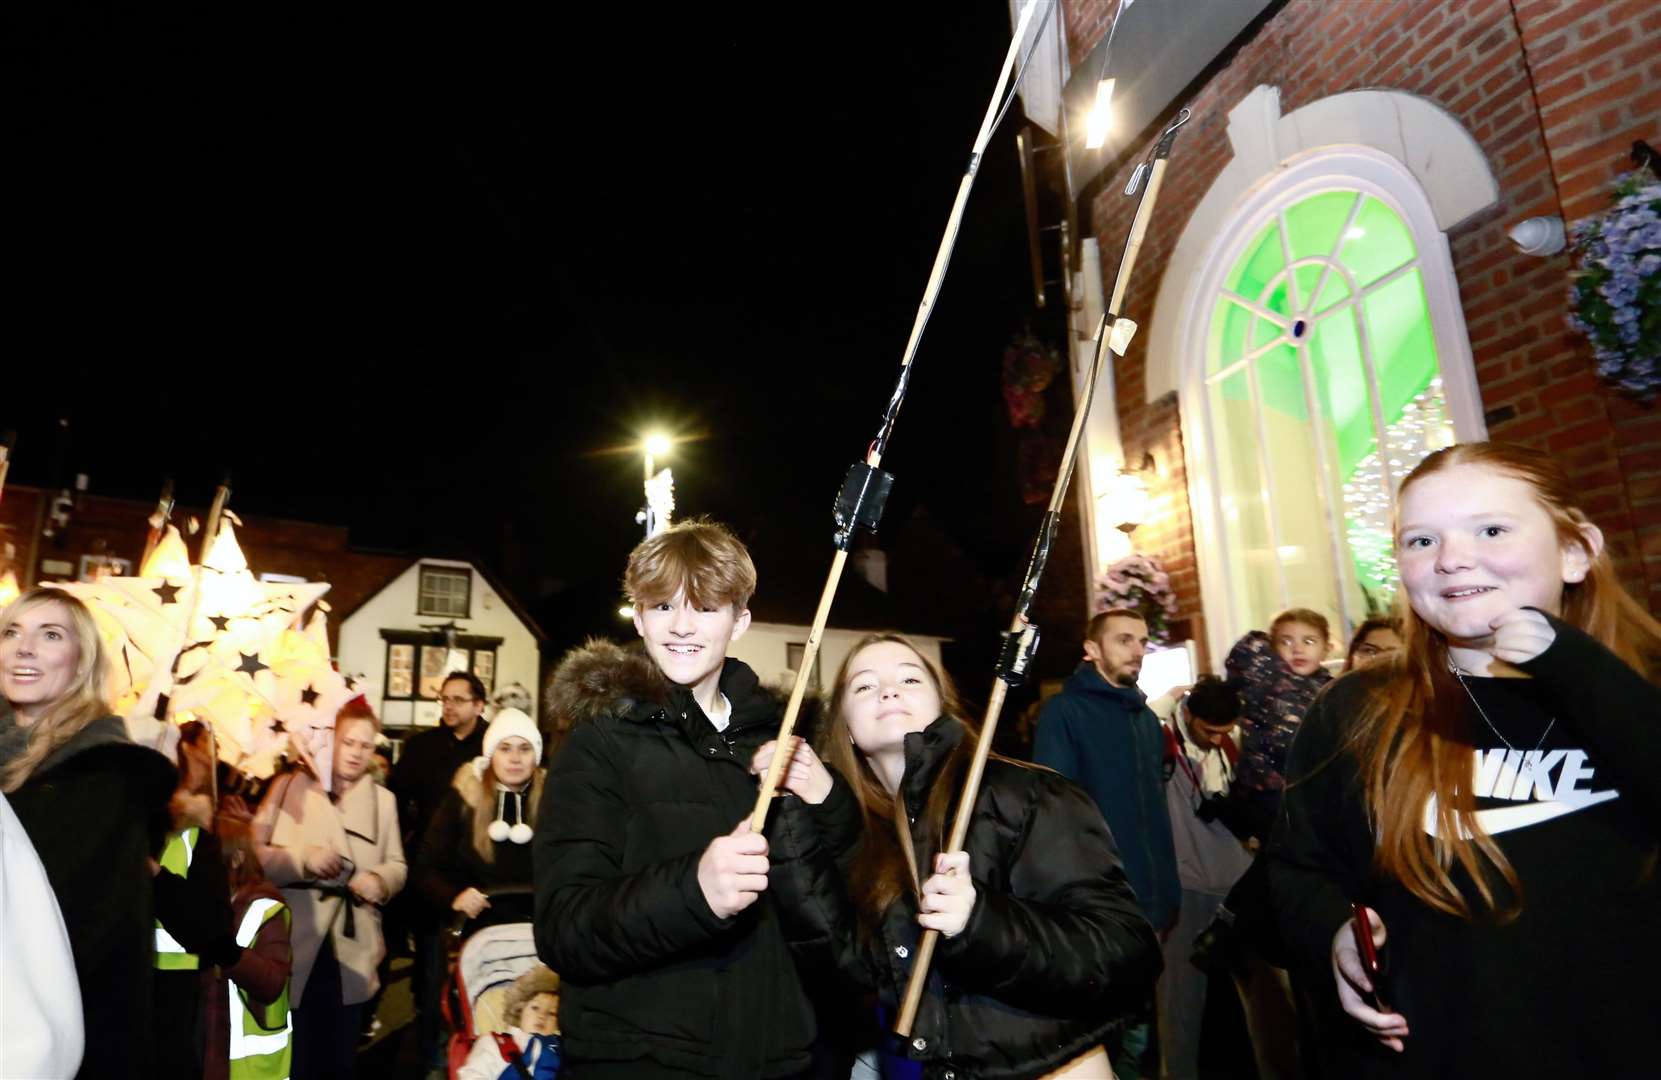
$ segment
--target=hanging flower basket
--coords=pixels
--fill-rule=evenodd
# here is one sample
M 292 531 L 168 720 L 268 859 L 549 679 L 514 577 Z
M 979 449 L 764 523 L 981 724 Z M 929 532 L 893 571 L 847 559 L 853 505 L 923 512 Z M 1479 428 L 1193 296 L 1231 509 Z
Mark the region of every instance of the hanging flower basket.
M 1161 645 L 1168 642 L 1170 621 L 1177 613 L 1177 599 L 1168 576 L 1157 559 L 1139 554 L 1132 554 L 1109 566 L 1096 581 L 1096 594 L 1093 611 L 1098 613 L 1116 608 L 1126 608 L 1138 611 L 1147 622 L 1150 640 Z
M 1570 326 L 1587 336 L 1593 348 L 1598 374 L 1623 390 L 1649 402 L 1661 389 L 1661 184 L 1644 174 L 1633 174 L 1615 186 L 1613 209 L 1577 224 L 1573 231 L 1573 249 L 1579 265 L 1570 288 Z
M 1021 333 L 1005 349 L 1002 360 L 1002 382 L 1003 394 L 1011 425 L 1016 428 L 1039 428 L 1046 414 L 1044 395 L 1062 366 L 1059 353 L 1029 333 Z

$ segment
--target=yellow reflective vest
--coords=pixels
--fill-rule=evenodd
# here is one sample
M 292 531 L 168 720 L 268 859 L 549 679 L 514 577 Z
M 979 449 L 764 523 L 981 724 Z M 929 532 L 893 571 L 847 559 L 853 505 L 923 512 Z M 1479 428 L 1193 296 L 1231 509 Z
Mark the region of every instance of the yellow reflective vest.
M 265 1006 L 248 1000 L 247 993 L 227 978 L 230 1023 L 229 1052 L 229 1077 L 233 1080 L 288 1080 L 291 1060 L 292 1019 L 289 1008 L 289 987 L 286 982 L 277 999 Z M 269 919 L 281 917 L 287 926 L 291 920 L 290 910 L 278 900 L 260 897 L 252 903 L 243 918 L 236 934 L 236 943 L 245 948 L 250 947 L 263 924 Z
M 194 827 L 169 835 L 159 862 L 163 869 L 173 872 L 182 878 L 188 877 L 189 870 L 200 835 L 200 828 Z M 198 956 L 185 950 L 183 946 L 166 931 L 158 918 L 155 923 L 155 968 L 159 970 L 197 970 L 200 965 Z

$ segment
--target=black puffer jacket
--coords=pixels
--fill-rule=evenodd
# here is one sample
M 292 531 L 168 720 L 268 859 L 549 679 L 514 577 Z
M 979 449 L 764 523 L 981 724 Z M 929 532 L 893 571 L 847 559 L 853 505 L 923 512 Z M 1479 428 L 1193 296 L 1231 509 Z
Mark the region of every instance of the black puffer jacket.
M 767 896 L 733 918 L 716 918 L 697 883 L 697 864 L 708 843 L 732 830 L 753 808 L 758 783 L 747 769 L 756 748 L 776 734 L 780 708 L 747 665 L 728 659 L 719 684 L 733 707 L 728 729 L 718 734 L 684 689 L 669 684 L 641 651 L 595 641 L 567 657 L 556 672 L 548 703 L 557 727 L 570 729 L 549 770 L 534 843 L 536 941 L 540 955 L 561 977 L 561 1026 L 567 1053 L 574 1061 L 635 1061 L 635 1076 L 700 1074 L 728 1078 L 791 1077 L 807 1068 L 815 1024 L 771 901 Z
M 1147 997 L 1163 964 L 1159 944 L 1122 871 L 1109 831 L 1094 803 L 1072 781 L 1041 767 L 995 759 L 988 762 L 967 843 L 978 898 L 963 933 L 941 941 L 906 1054 L 925 1063 L 925 1076 L 998 1080 L 1041 1076 L 1094 1047 L 1126 1012 Z M 908 890 L 888 909 L 879 938 L 861 936 L 843 873 L 854 847 L 838 848 L 834 837 L 848 835 L 846 816 L 859 814 L 857 800 L 839 777 L 830 798 L 815 808 L 788 797 L 773 831 L 772 891 L 784 914 L 787 933 L 804 960 L 832 963 L 855 989 L 875 990 L 888 1010 L 894 1010 L 906 984 L 919 935 L 915 898 Z M 966 734 L 958 721 L 945 717 L 905 740 L 906 770 L 901 787 L 914 821 L 950 752 Z M 913 839 L 920 865 L 932 864 L 931 840 L 916 826 Z
M 476 816 L 485 813 L 487 822 L 495 819 L 497 791 L 493 777 L 481 777 L 473 762 L 457 769 L 451 788 L 431 817 L 410 877 L 435 916 L 446 925 L 457 918 L 451 903 L 465 888 L 474 887 L 486 893 L 509 888 L 528 889 L 532 883 L 532 845 L 505 840 L 492 842 L 488 860 L 475 846 Z M 472 920 L 469 931 L 501 922 L 524 922 L 531 906 L 528 896 L 499 897 L 478 919 Z M 541 792 L 544 782 L 539 771 L 525 795 L 527 816 L 534 812 L 530 800 Z M 512 798 L 504 806 L 508 824 L 518 823 Z

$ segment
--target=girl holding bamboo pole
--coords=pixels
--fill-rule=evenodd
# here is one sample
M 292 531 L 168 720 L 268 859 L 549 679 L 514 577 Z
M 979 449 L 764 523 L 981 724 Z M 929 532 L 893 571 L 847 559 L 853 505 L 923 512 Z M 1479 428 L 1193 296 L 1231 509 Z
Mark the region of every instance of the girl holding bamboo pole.
M 772 831 L 771 884 L 792 946 L 804 960 L 832 966 L 853 991 L 874 992 L 883 1012 L 893 1015 L 922 929 L 936 929 L 943 937 L 911 1037 L 891 1053 L 918 1063 L 926 1077 L 1028 1078 L 1049 1075 L 1106 1076 L 1101 1040 L 1130 1005 L 1146 996 L 1161 965 L 1159 946 L 1123 875 L 1111 837 L 1094 804 L 1073 783 L 1048 770 L 996 757 L 988 763 L 965 852 L 942 852 L 943 838 L 976 738 L 950 682 L 902 636 L 877 633 L 852 649 L 834 683 L 819 754 L 798 739 L 781 786 L 786 793 Z M 778 744 L 758 749 L 751 768 L 765 772 Z

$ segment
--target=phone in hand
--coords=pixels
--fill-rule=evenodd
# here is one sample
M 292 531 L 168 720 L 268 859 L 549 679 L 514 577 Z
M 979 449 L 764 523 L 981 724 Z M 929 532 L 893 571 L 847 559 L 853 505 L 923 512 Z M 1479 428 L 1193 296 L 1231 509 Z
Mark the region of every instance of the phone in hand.
M 1382 1012 L 1386 1010 L 1379 993 L 1380 980 L 1383 973 L 1383 965 L 1378 948 L 1374 944 L 1372 914 L 1364 904 L 1352 904 L 1353 916 L 1351 927 L 1363 969 L 1373 987 L 1371 997 L 1373 1006 Z

